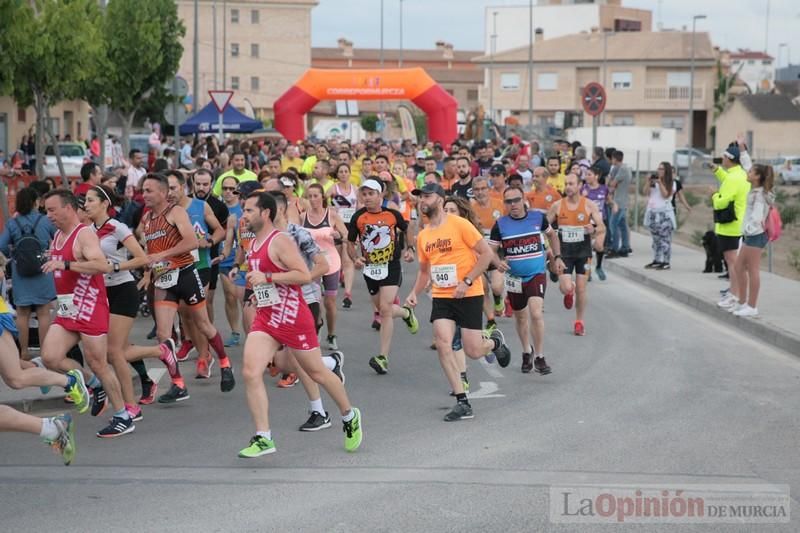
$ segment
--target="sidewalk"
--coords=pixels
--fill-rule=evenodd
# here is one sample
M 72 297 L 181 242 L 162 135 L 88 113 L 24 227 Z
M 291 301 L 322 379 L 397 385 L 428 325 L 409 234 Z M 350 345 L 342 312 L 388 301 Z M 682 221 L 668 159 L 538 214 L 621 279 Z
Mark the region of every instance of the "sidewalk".
M 663 271 L 644 269 L 644 265 L 652 261 L 651 240 L 649 234 L 631 232 L 631 247 L 635 253 L 626 258 L 606 259 L 603 263 L 604 270 L 624 276 L 658 291 L 666 296 L 679 301 L 794 355 L 800 357 L 800 282 L 792 280 L 762 271 L 760 292 L 758 301 L 759 317 L 754 319 L 737 317 L 717 307 L 721 289 L 727 286 L 727 280 L 719 280 L 716 273 L 702 274 L 706 259 L 704 252 L 684 246 L 673 244 L 672 251 L 671 270 Z

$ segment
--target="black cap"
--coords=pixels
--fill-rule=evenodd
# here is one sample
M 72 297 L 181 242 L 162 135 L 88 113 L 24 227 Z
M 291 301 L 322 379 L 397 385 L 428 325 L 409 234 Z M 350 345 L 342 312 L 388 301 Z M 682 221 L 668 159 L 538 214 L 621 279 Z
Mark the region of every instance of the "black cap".
M 422 188 L 414 190 L 412 193 L 413 195 L 418 196 L 429 194 L 437 194 L 443 198 L 447 197 L 444 189 L 439 184 L 435 183 L 426 183 Z
M 490 167 L 489 173 L 493 175 L 505 175 L 506 173 L 506 169 L 504 165 L 500 164 L 495 164 Z
M 263 188 L 260 182 L 253 180 L 240 183 L 237 190 L 237 194 L 246 198 L 251 194 L 256 191 Z

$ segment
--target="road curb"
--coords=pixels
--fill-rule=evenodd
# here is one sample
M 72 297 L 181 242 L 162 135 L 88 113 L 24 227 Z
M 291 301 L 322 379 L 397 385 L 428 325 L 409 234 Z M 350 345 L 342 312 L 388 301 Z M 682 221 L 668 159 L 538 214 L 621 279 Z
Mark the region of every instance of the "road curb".
M 0 402 L 1 403 L 25 413 L 39 412 L 43 411 L 60 410 L 68 411 L 72 408 L 72 404 L 65 403 L 63 397 L 49 398 L 13 400 Z
M 646 275 L 637 268 L 627 266 L 613 260 L 608 260 L 604 262 L 604 269 L 613 272 L 657 291 L 672 299 L 684 304 L 754 337 L 758 338 L 778 348 L 796 356 L 800 358 L 800 336 L 776 326 L 754 319 L 738 317 L 717 307 L 716 302 L 710 301 L 705 297 L 678 288 L 671 284 Z

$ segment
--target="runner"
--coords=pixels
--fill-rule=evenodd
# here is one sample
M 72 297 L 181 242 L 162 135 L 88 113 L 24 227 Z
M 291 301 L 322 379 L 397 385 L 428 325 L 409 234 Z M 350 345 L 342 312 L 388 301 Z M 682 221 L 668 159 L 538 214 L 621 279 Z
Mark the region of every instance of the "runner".
M 568 173 L 565 182 L 565 190 L 566 196 L 552 205 L 547 215 L 548 223 L 558 230 L 563 265 L 564 269 L 559 275 L 560 290 L 564 296 L 564 307 L 571 310 L 577 294 L 576 317 L 573 330 L 575 335 L 581 336 L 585 335 L 585 325 L 583 319 L 587 301 L 586 291 L 587 273 L 586 263 L 591 258 L 593 236 L 595 249 L 602 249 L 605 227 L 596 205 L 580 194 L 580 187 L 577 175 Z M 576 276 L 574 283 L 571 275 L 574 271 Z
M 285 358 L 277 353 L 282 344 L 287 346 L 287 353 L 292 354 L 303 369 L 329 393 L 340 409 L 345 435 L 345 451 L 354 452 L 362 445 L 363 433 L 360 411 L 351 406 L 342 382 L 323 364 L 311 312 L 301 297 L 301 285 L 311 282 L 310 274 L 293 240 L 276 229 L 273 224 L 277 212 L 275 199 L 268 193 L 253 193 L 245 202 L 243 218 L 247 221 L 248 229 L 256 234 L 247 258 L 250 269 L 247 275 L 248 281 L 253 285 L 257 308 L 257 315 L 244 347 L 244 375 L 248 406 L 257 431 L 248 446 L 239 452 L 239 457 L 252 458 L 276 452 L 276 448 L 270 431 L 267 395 L 262 376 L 270 362 L 285 368 Z
M 338 165 L 336 169 L 337 183 L 329 192 L 332 204 L 345 224 L 349 224 L 358 206 L 358 200 L 357 187 L 351 183 L 350 167 L 343 163 Z M 355 267 L 341 239 L 337 240 L 336 247 L 341 259 L 344 290 L 343 308 L 352 308 L 352 290 Z
M 348 253 L 353 260 L 356 268 L 363 269 L 364 278 L 374 306 L 379 310 L 381 321 L 380 332 L 380 353 L 369 360 L 370 367 L 379 374 L 386 374 L 388 370 L 388 361 L 393 333 L 393 318 L 402 318 L 411 333 L 416 335 L 419 325 L 413 310 L 407 306 L 402 307 L 394 303 L 399 289 L 402 283 L 401 254 L 407 263 L 413 260 L 413 246 L 408 248 L 405 240 L 406 222 L 398 211 L 382 206 L 382 185 L 377 180 L 369 179 L 360 188 L 361 197 L 364 207 L 355 213 L 349 227 L 348 236 Z M 355 244 L 358 239 L 360 245 L 357 253 Z
M 420 197 L 419 205 L 422 212 L 428 216 L 429 224 L 418 234 L 417 245 L 420 267 L 416 282 L 405 303 L 408 308 L 417 306 L 417 295 L 425 289 L 429 281 L 433 280 L 431 321 L 433 326 L 440 363 L 457 400 L 455 407 L 444 417 L 444 421 L 454 421 L 473 417 L 472 408 L 467 398 L 452 347 L 456 325 L 461 327 L 463 347 L 467 356 L 475 360 L 493 353 L 502 367 L 506 367 L 510 361 L 510 352 L 504 342 L 503 333 L 498 329 L 493 330 L 489 339 L 482 337 L 482 316 L 483 286 L 481 275 L 486 269 L 494 255 L 479 231 L 467 220 L 443 212 L 445 192 L 440 185 L 427 185 L 415 191 Z
M 485 239 L 489 238 L 490 232 L 496 221 L 504 212 L 504 206 L 502 198 L 498 199 L 490 195 L 488 180 L 485 176 L 475 176 L 473 180 L 473 190 L 474 197 L 471 201 L 471 205 L 481 225 L 480 229 Z M 488 282 L 485 286 L 483 310 L 487 317 L 487 330 L 496 327 L 495 315 L 503 313 L 505 308 L 503 294 L 503 274 L 497 270 L 494 264 L 490 264 L 484 275 Z
M 327 331 L 327 348 L 333 350 L 339 350 L 335 331 L 336 321 L 336 297 L 340 280 L 341 262 L 336 247 L 336 240 L 340 240 L 347 232 L 346 227 L 336 211 L 328 208 L 323 188 L 320 184 L 311 184 L 306 191 L 306 198 L 310 205 L 303 218 L 303 226 L 311 235 L 316 243 L 325 254 L 328 265 L 328 270 L 323 276 L 321 281 L 325 311 L 325 320 Z
M 527 374 L 535 367 L 537 373 L 545 375 L 551 372 L 543 354 L 544 328 L 543 306 L 546 283 L 546 257 L 542 235 L 547 235 L 554 253 L 557 272 L 562 273 L 564 266 L 559 254 L 560 248 L 557 236 L 548 223 L 546 216 L 541 211 L 527 209 L 524 202 L 524 194 L 521 189 L 514 187 L 504 191 L 504 202 L 508 207 L 508 215 L 499 218 L 492 227 L 489 244 L 496 253 L 500 248 L 502 260 L 497 270 L 505 273 L 505 284 L 514 314 L 516 329 L 523 347 L 521 371 Z M 539 167 L 534 172 L 534 182 L 543 178 L 535 175 L 543 168 Z M 530 351 L 523 348 L 532 346 Z
M 156 317 L 158 338 L 161 343 L 171 336 L 174 319 L 180 302 L 187 304 L 189 318 L 197 329 L 198 333 L 206 338 L 217 354 L 221 369 L 221 392 L 229 392 L 234 388 L 235 382 L 230 361 L 225 352 L 221 336 L 209 320 L 205 307 L 205 293 L 191 253 L 199 244 L 188 215 L 182 207 L 168 202 L 169 183 L 167 179 L 157 174 L 148 174 L 145 179 L 143 193 L 145 204 L 150 210 L 143 218 L 142 226 L 148 253 L 147 260 L 154 270 L 155 280 L 154 308 Z M 159 403 L 172 403 L 188 399 L 189 395 L 176 361 L 170 361 L 168 368 L 172 382 L 170 390 L 159 398 Z
M 236 346 L 240 344 L 241 337 L 240 333 L 241 327 L 239 307 L 239 301 L 235 284 L 230 278 L 229 274 L 234 265 L 236 253 L 236 234 L 242 211 L 236 192 L 239 184 L 234 176 L 227 176 L 221 186 L 223 200 L 229 212 L 228 220 L 225 226 L 226 234 L 223 248 L 219 257 L 219 268 L 225 302 L 225 312 L 228 323 L 231 329 L 231 336 L 224 342 L 225 347 Z
M 94 390 L 92 413 L 96 417 L 105 407 L 106 394 L 111 401 L 115 412 L 108 426 L 98 432 L 97 436 L 103 438 L 117 437 L 135 431 L 133 420 L 124 403 L 119 382 L 108 364 L 108 348 L 109 306 L 102 274 L 111 269 L 101 249 L 97 236 L 84 225 L 79 223 L 77 211 L 77 199 L 69 190 L 57 189 L 45 194 L 45 206 L 48 217 L 58 230 L 53 239 L 49 255 L 49 261 L 43 265 L 42 272 L 53 272 L 58 302 L 56 317 L 41 346 L 42 359 L 47 367 L 66 371 L 80 369 L 80 364 L 66 357 L 67 351 L 80 341 L 82 345 L 84 358 L 94 374 L 86 383 Z
M 595 166 L 588 168 L 585 172 L 585 182 L 581 190 L 582 195 L 594 203 L 602 217 L 604 225 L 606 222 L 606 205 L 609 200 L 607 185 L 599 183 L 600 175 L 600 170 Z M 596 258 L 597 262 L 595 270 L 600 281 L 606 281 L 606 275 L 602 268 L 602 263 L 604 255 L 604 246 L 602 241 L 601 246 L 599 250 L 595 250 Z
M 503 199 L 503 193 L 506 187 L 506 175 L 507 175 L 505 166 L 501 164 L 495 164 L 490 169 L 489 173 L 491 188 L 488 194 L 493 198 L 502 203 Z

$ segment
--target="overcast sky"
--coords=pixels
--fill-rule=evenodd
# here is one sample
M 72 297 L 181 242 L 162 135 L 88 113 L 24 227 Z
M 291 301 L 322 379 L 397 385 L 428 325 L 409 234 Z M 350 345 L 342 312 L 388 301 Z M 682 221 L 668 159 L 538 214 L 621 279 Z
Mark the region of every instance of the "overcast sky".
M 777 58 L 779 43 L 788 43 L 794 64 L 800 63 L 800 0 L 623 0 L 622 6 L 653 10 L 654 30 L 659 21 L 667 28 L 691 27 L 692 15 L 705 14 L 709 18 L 698 21 L 698 30 L 710 31 L 714 45 L 729 49 L 744 48 L 764 50 L 767 25 L 766 8 L 770 5 L 768 52 Z M 482 50 L 485 6 L 527 5 L 526 0 L 403 0 L 404 48 L 433 49 L 437 39 L 453 43 L 456 49 Z M 345 37 L 353 41 L 357 48 L 380 47 L 380 0 L 320 0 L 320 4 L 312 10 L 312 46 L 336 47 L 338 37 Z M 399 26 L 400 0 L 384 0 L 384 47 L 399 48 Z M 781 48 L 780 66 L 787 63 L 787 48 Z

